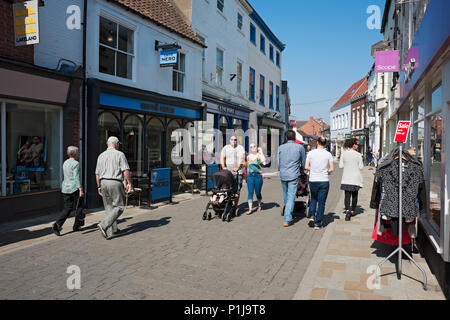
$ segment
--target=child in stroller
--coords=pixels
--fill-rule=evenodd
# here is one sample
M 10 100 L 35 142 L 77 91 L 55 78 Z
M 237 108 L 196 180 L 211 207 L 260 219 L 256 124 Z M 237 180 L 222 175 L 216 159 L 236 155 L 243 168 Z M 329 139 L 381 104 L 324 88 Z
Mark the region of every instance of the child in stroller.
M 227 170 L 222 170 L 212 174 L 212 178 L 214 186 L 212 190 L 213 195 L 212 196 L 206 207 L 206 209 L 203 215 L 203 220 L 211 220 L 212 216 L 211 209 L 224 221 L 230 222 L 232 217 L 234 217 L 236 213 L 236 199 L 237 187 L 236 182 L 231 172 Z

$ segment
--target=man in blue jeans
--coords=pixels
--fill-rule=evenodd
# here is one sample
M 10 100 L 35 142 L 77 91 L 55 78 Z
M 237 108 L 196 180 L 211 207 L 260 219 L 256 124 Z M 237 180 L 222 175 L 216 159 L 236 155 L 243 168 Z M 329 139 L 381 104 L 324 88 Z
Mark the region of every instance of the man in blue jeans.
M 325 207 L 327 197 L 329 189 L 329 174 L 333 172 L 334 170 L 333 156 L 326 150 L 327 146 L 327 140 L 321 136 L 318 140 L 318 148 L 308 153 L 305 166 L 309 173 L 309 184 L 311 197 L 310 202 L 310 206 L 308 216 L 308 225 L 317 230 L 321 228 Z
M 278 165 L 283 192 L 284 202 L 284 227 L 289 227 L 293 221 L 292 214 L 294 207 L 298 181 L 301 167 L 304 168 L 306 157 L 304 147 L 295 143 L 296 137 L 295 131 L 289 130 L 286 134 L 286 138 L 287 142 L 279 147 L 277 161 L 278 159 Z

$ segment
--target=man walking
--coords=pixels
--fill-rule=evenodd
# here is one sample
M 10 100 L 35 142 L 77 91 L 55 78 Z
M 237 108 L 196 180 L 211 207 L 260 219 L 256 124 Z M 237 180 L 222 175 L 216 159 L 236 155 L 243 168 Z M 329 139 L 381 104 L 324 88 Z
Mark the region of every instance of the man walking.
M 278 165 L 283 192 L 284 202 L 284 227 L 288 227 L 293 223 L 292 213 L 294 208 L 296 193 L 297 192 L 298 178 L 300 175 L 300 170 L 305 164 L 305 150 L 303 146 L 295 143 L 296 134 L 292 129 L 286 132 L 286 138 L 287 142 L 279 147 L 278 152 Z
M 242 166 L 244 162 L 245 154 L 245 150 L 242 146 L 238 144 L 238 137 L 233 135 L 230 139 L 230 144 L 225 146 L 222 150 L 221 155 L 221 164 L 222 170 L 227 170 L 231 171 L 237 183 L 236 207 L 239 203 L 239 199 L 243 181 L 243 177 Z
M 318 145 L 316 149 L 308 153 L 306 161 L 306 170 L 309 170 L 309 182 L 311 195 L 309 212 L 308 216 L 309 220 L 308 225 L 317 230 L 322 227 L 322 221 L 325 209 L 325 205 L 329 189 L 329 174 L 334 171 L 333 157 L 332 157 L 331 153 L 326 150 L 327 146 L 327 140 L 323 137 L 318 138 Z
M 118 233 L 117 224 L 117 219 L 124 212 L 125 192 L 123 182 L 125 177 L 127 182 L 126 191 L 129 194 L 133 189 L 127 160 L 123 152 L 119 151 L 119 138 L 111 136 L 107 141 L 108 149 L 98 156 L 96 171 L 96 178 L 98 190 L 98 194 L 102 197 L 107 217 L 97 225 L 105 239 L 109 239 L 108 231 L 111 227 L 111 235 Z

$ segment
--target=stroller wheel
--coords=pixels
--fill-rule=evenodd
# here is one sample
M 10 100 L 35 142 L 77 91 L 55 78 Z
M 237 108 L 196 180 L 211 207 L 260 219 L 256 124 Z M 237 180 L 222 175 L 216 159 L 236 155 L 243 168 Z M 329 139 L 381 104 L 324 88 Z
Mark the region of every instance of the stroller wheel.
M 227 216 L 227 222 L 230 222 L 231 220 L 231 211 Z
M 226 221 L 228 215 L 225 211 L 222 216 L 222 221 Z
M 204 220 L 206 220 L 207 216 L 207 212 L 205 211 L 202 218 Z

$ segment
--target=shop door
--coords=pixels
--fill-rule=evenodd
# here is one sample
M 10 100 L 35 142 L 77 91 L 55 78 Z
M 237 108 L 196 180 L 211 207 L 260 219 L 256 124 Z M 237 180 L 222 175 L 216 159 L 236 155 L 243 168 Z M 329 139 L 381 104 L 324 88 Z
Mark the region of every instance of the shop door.
M 161 132 L 157 131 L 147 130 L 147 150 L 148 170 L 149 174 L 152 169 L 158 168 L 162 168 L 163 166 L 162 152 L 163 140 L 164 136 Z

